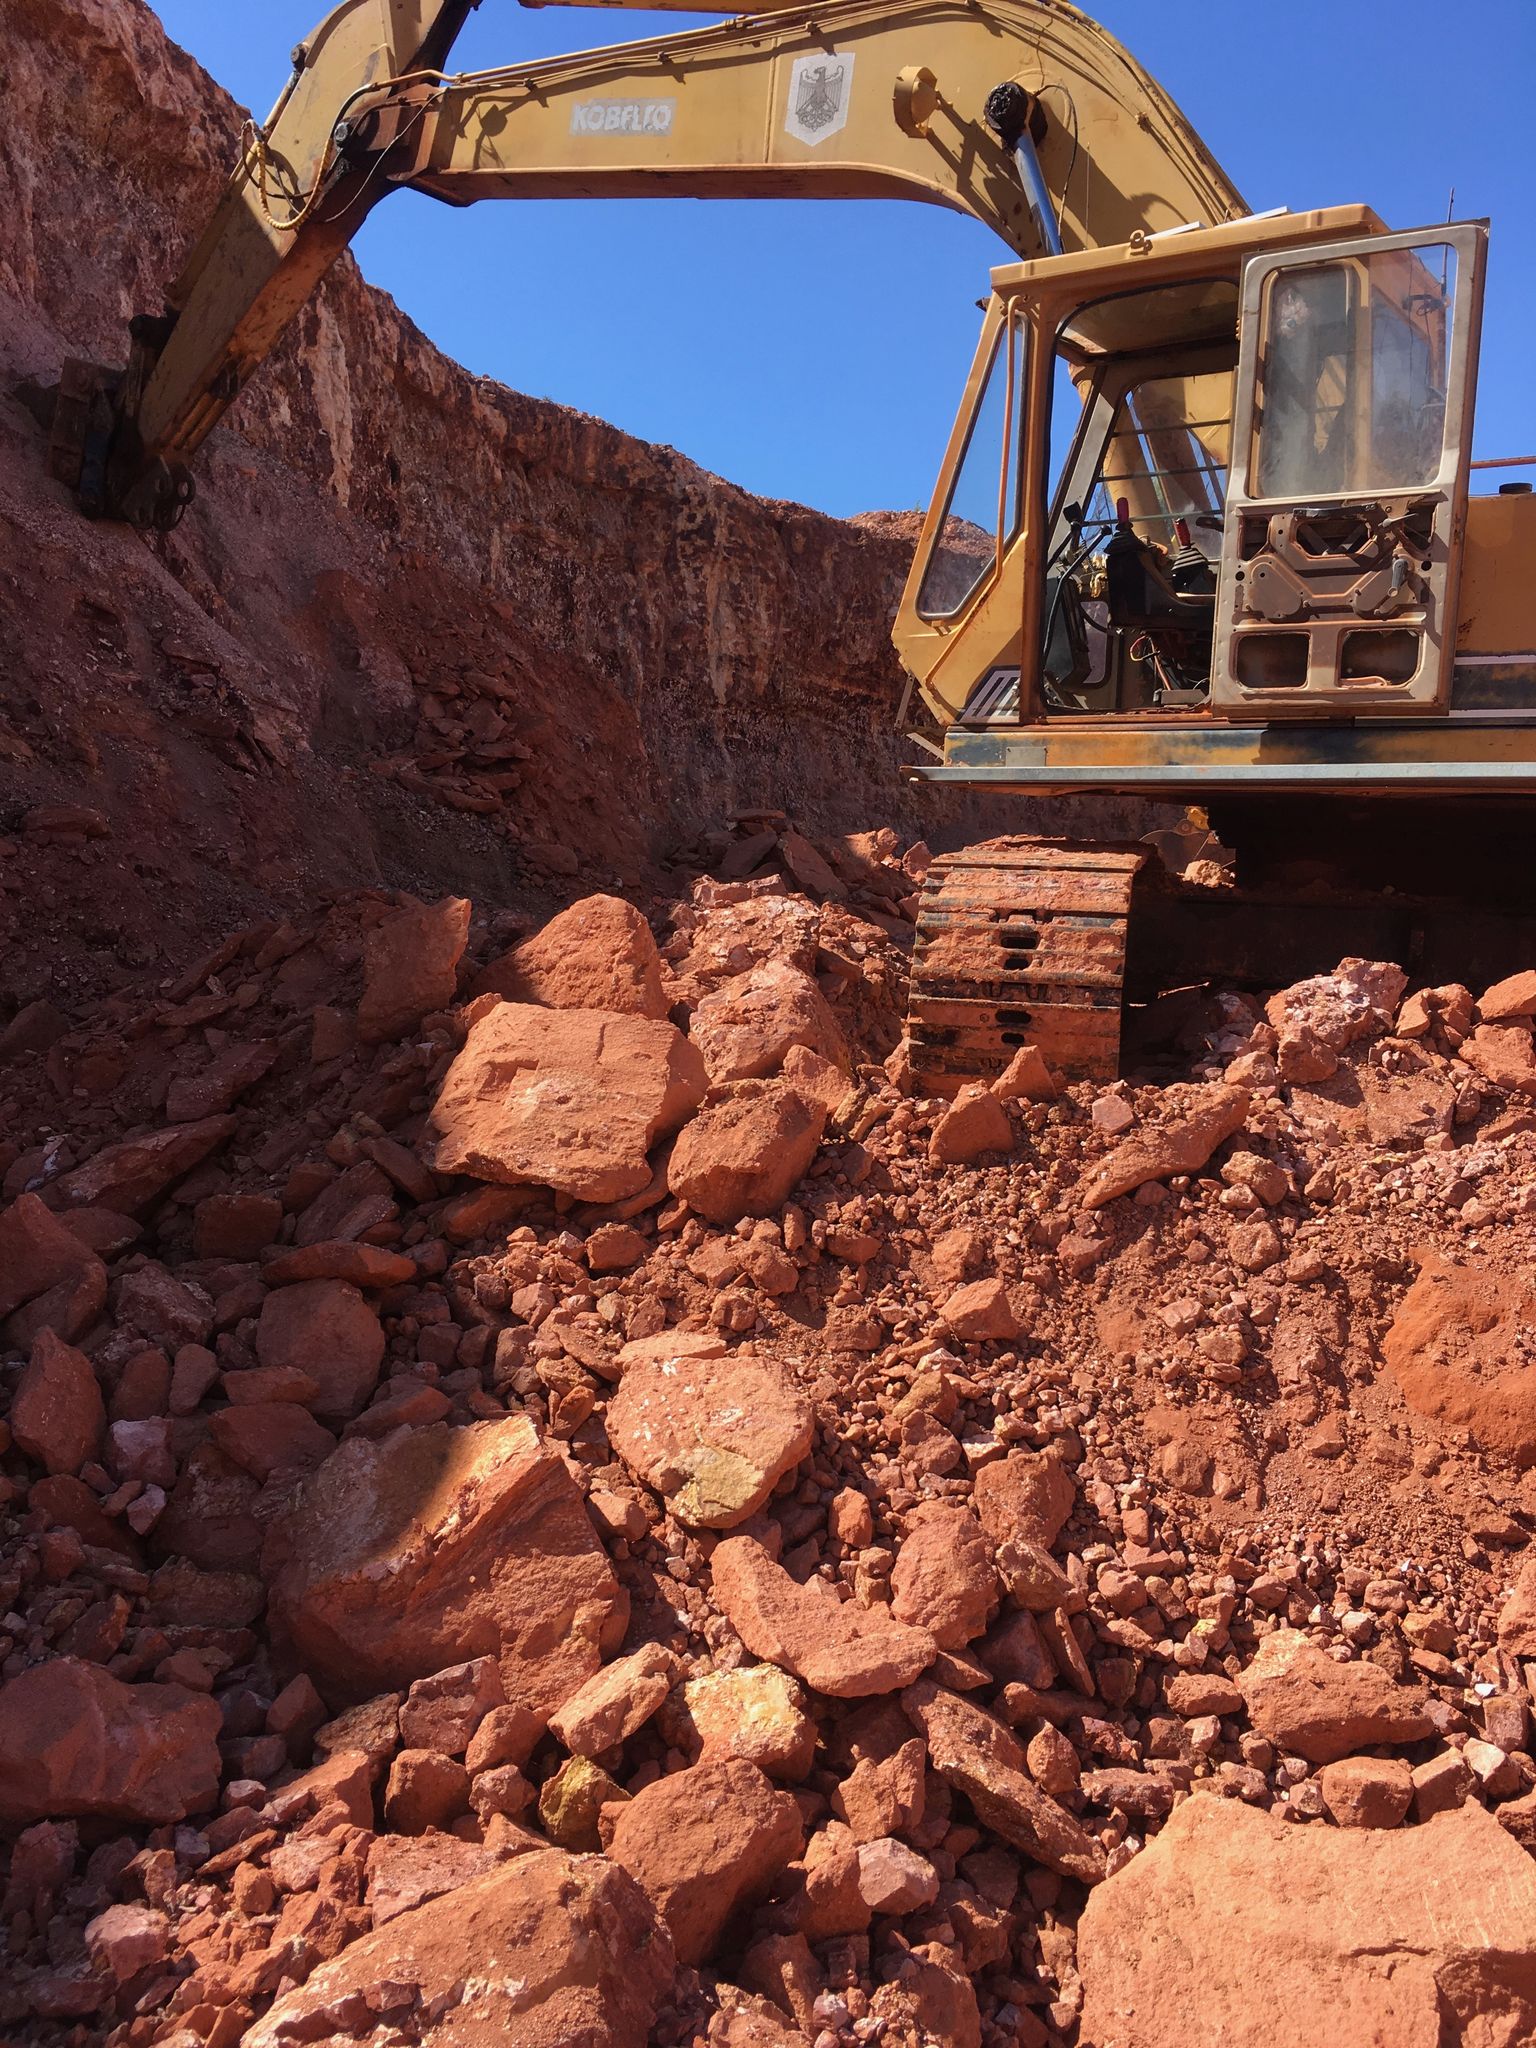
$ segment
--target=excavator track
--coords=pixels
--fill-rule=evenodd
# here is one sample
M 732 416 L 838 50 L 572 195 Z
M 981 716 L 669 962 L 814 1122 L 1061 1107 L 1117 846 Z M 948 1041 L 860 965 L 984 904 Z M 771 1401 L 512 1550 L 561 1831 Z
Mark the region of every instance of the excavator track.
M 1122 1002 L 1133 886 L 1151 854 L 1147 847 L 1096 846 L 1011 837 L 935 858 L 924 882 L 916 930 L 909 1012 L 910 1059 L 915 1078 L 938 1092 L 1001 1073 L 1022 1045 L 1035 1044 L 1052 1071 L 1068 1079 L 1113 1080 L 1119 1070 Z

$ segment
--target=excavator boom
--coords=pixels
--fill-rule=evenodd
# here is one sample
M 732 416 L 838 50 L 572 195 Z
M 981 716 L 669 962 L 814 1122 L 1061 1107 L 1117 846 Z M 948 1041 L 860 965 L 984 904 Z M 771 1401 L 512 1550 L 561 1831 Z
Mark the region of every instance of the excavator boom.
M 1167 95 L 1102 28 L 1061 0 L 839 0 L 814 11 L 788 7 L 661 37 L 467 75 L 444 70 L 474 0 L 345 0 L 295 52 L 295 74 L 264 128 L 251 127 L 225 196 L 159 314 L 134 321 L 130 367 L 92 433 L 65 408 L 54 473 L 81 479 L 86 509 L 171 525 L 190 497 L 189 461 L 374 207 L 394 189 L 411 187 L 454 204 L 519 196 L 906 197 L 970 213 L 1022 258 L 1112 243 L 1198 219 L 1210 224 L 1242 214 L 1241 199 Z

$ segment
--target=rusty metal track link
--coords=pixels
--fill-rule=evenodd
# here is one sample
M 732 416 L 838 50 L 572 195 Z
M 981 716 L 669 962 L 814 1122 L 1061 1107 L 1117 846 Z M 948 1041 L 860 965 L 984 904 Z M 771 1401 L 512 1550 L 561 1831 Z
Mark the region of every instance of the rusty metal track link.
M 917 925 L 909 1016 L 912 1067 L 919 1080 L 943 1092 L 968 1079 L 990 1079 L 1002 1072 L 1021 1045 L 1036 1044 L 1051 1069 L 1071 1079 L 1112 1080 L 1119 1069 L 1121 1003 L 1133 883 L 1148 856 L 1145 848 L 1073 846 L 1046 841 L 1006 840 L 935 859 L 925 880 Z

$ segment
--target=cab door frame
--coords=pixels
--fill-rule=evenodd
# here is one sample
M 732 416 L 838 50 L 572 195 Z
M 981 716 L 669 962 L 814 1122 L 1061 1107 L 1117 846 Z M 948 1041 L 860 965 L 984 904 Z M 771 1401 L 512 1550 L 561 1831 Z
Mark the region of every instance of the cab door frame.
M 1239 354 L 1212 674 L 1212 709 L 1232 722 L 1346 719 L 1448 711 L 1456 629 L 1458 586 L 1465 526 L 1488 223 L 1464 222 L 1254 254 L 1244 264 L 1240 299 Z M 1456 274 L 1447 340 L 1444 414 L 1438 464 L 1418 481 L 1359 482 L 1292 493 L 1264 492 L 1259 471 L 1267 407 L 1278 399 L 1264 388 L 1280 284 L 1288 272 L 1314 273 L 1336 265 L 1347 284 L 1353 275 L 1375 320 L 1371 263 L 1444 247 L 1455 254 Z M 1372 352 L 1352 373 L 1373 377 L 1377 365 Z M 1338 410 L 1360 402 L 1350 387 Z

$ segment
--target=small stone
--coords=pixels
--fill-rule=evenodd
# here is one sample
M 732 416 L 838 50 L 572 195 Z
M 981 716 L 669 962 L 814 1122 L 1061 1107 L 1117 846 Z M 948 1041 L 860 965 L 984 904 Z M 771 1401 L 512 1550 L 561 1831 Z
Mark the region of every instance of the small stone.
M 861 1845 L 858 1856 L 860 1894 L 873 1912 L 898 1916 L 932 1905 L 938 1896 L 940 1881 L 938 1872 L 927 1859 L 904 1843 L 888 1837 Z
M 433 1750 L 402 1749 L 391 1766 L 384 1801 L 385 1817 L 391 1827 L 404 1834 L 421 1834 L 429 1828 L 444 1828 L 467 1809 L 470 1779 L 462 1763 Z
M 913 1726 L 925 1737 L 933 1768 L 968 1799 L 979 1820 L 1003 1839 L 1060 1874 L 1093 1883 L 1105 1874 L 1103 1846 L 1028 1777 L 1025 1752 L 1009 1729 L 979 1707 L 924 1679 L 904 1692 L 901 1704 Z
M 655 941 L 643 915 L 623 899 L 601 894 L 585 897 L 552 919 L 540 932 L 491 964 L 472 985 L 474 996 L 492 993 L 513 1004 L 533 1004 L 553 1009 L 606 1011 L 663 1021 L 669 1012 Z
M 1092 1211 L 1148 1182 L 1163 1180 L 1174 1174 L 1199 1172 L 1216 1148 L 1243 1125 L 1252 1103 L 1247 1089 L 1215 1084 L 1198 1093 L 1196 1109 L 1171 1124 L 1143 1129 L 1116 1148 L 1102 1164 L 1091 1172 L 1078 1195 L 1083 1207 Z
M 465 1756 L 466 1767 L 473 1777 L 494 1768 L 510 1765 L 520 1768 L 527 1763 L 544 1732 L 544 1720 L 522 1704 L 509 1704 L 491 1708 L 479 1723 L 469 1741 Z
M 1322 1797 L 1327 1809 L 1341 1827 L 1394 1828 L 1406 1818 L 1414 1793 L 1412 1771 L 1405 1760 L 1351 1757 L 1328 1764 L 1320 1774 Z
M 1526 969 L 1509 976 L 1487 989 L 1477 1002 L 1477 1009 L 1480 1020 L 1485 1023 L 1501 1023 L 1536 1017 L 1536 970 Z
M 1422 1823 L 1436 1814 L 1456 1810 L 1464 1804 L 1473 1783 L 1472 1775 L 1458 1750 L 1447 1749 L 1411 1770 L 1414 1818 Z
M 1000 1595 L 989 1542 L 971 1510 L 955 1504 L 932 1503 L 913 1512 L 891 1576 L 891 1611 L 897 1620 L 929 1631 L 941 1649 L 959 1649 L 986 1631 L 996 1613 Z

